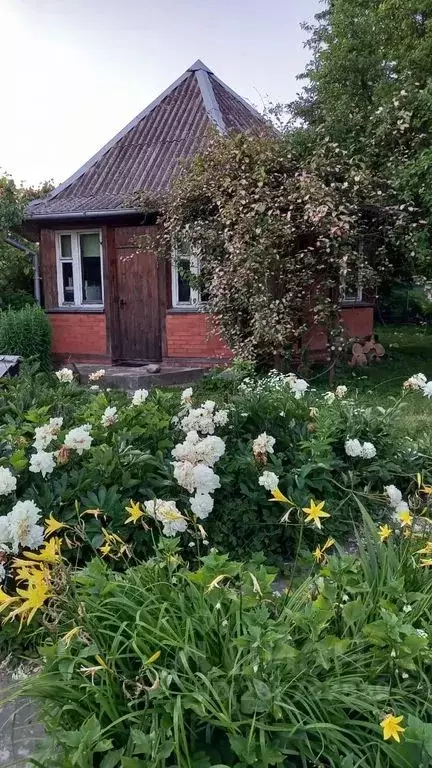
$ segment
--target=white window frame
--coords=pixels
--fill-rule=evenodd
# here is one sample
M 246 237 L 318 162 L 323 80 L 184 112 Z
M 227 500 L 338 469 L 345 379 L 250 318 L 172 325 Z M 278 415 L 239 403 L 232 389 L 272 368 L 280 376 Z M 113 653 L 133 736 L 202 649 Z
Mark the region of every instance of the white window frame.
M 189 260 L 191 273 L 198 276 L 200 274 L 199 259 L 197 255 L 191 254 L 189 256 L 173 248 L 171 260 L 172 294 L 172 308 L 199 308 L 201 304 L 201 300 L 200 291 L 196 288 L 190 286 L 190 297 L 189 301 L 179 301 L 178 280 L 179 274 L 178 265 L 179 261 L 184 261 Z
M 347 295 L 346 291 L 346 287 L 344 283 L 342 285 L 342 302 L 352 304 L 361 303 L 363 300 L 363 287 L 359 281 L 357 284 L 357 292 L 355 296 L 353 291 L 352 295 Z
M 104 308 L 104 285 L 103 262 L 102 234 L 100 229 L 93 229 L 89 230 L 64 230 L 56 232 L 56 262 L 57 278 L 58 306 L 62 308 L 73 307 L 78 307 L 84 310 L 94 308 Z M 99 237 L 99 245 L 101 276 L 101 292 L 102 298 L 100 302 L 83 302 L 83 290 L 82 279 L 81 256 L 79 242 L 80 235 L 96 233 Z M 74 302 L 65 302 L 63 284 L 63 280 L 62 263 L 68 261 L 61 258 L 61 237 L 66 235 L 71 236 L 72 272 L 73 276 L 74 296 Z

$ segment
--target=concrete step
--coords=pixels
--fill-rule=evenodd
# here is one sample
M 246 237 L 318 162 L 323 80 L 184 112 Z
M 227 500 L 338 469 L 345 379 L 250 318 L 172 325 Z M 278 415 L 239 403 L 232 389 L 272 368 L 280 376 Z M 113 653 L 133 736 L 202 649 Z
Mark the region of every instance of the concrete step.
M 179 367 L 161 364 L 159 373 L 149 373 L 144 366 L 109 366 L 105 368 L 105 375 L 101 382 L 106 387 L 118 388 L 130 391 L 143 388 L 148 389 L 167 386 L 181 386 L 191 384 L 201 379 L 208 369 L 201 367 Z M 81 383 L 88 383 L 88 378 L 91 373 L 99 370 L 101 366 L 90 364 L 74 364 L 79 374 Z

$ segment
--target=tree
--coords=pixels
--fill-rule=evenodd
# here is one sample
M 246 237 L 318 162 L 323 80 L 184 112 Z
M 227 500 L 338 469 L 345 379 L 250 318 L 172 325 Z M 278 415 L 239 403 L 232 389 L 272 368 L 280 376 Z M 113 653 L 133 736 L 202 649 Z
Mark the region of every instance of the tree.
M 25 206 L 32 200 L 46 195 L 53 187 L 52 182 L 45 182 L 37 187 L 18 187 L 10 176 L 6 175 L 0 176 L 0 309 L 9 306 L 20 306 L 32 293 L 32 286 L 33 266 L 29 254 L 10 245 L 7 241 L 12 237 L 23 245 L 28 247 L 30 251 L 35 249 L 35 244 L 28 243 L 20 233 Z
M 375 193 L 360 163 L 354 163 L 333 143 L 326 141 L 304 161 L 288 137 L 269 132 L 259 136 L 247 134 L 214 135 L 203 154 L 195 158 L 183 172 L 165 201 L 151 204 L 149 209 L 162 208 L 163 228 L 162 251 L 174 240 L 185 240 L 199 257 L 209 296 L 209 307 L 217 329 L 234 352 L 240 358 L 280 363 L 288 351 L 299 350 L 309 326 L 319 324 L 333 337 L 339 329 L 339 294 L 341 274 L 356 281 L 361 267 L 363 283 L 372 282 L 378 271 L 372 260 L 366 260 L 358 247 L 359 236 L 375 217 Z M 141 198 L 141 207 L 149 208 L 149 201 Z
M 432 272 L 432 266 L 429 254 L 432 242 L 432 7 L 429 0 L 326 0 L 326 9 L 315 17 L 315 23 L 304 26 L 309 33 L 308 45 L 312 53 L 312 59 L 301 78 L 305 84 L 300 97 L 290 106 L 293 123 L 301 122 L 305 134 L 317 145 L 325 135 L 335 142 L 353 158 L 361 158 L 368 171 L 380 180 L 384 204 L 398 205 L 411 214 L 413 243 L 410 253 L 412 259 L 410 271 Z

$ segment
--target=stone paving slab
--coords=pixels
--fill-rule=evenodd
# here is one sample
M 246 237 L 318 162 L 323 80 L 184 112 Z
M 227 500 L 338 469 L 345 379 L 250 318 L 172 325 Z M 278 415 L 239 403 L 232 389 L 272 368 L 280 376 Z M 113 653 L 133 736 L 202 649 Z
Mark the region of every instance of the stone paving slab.
M 28 760 L 37 744 L 43 736 L 42 727 L 37 722 L 34 709 L 30 702 L 23 700 L 12 701 L 2 706 L 1 702 L 5 699 L 9 691 L 17 684 L 10 673 L 0 670 L 0 767 L 5 768 L 9 766 L 20 766 L 24 768 L 30 767 Z

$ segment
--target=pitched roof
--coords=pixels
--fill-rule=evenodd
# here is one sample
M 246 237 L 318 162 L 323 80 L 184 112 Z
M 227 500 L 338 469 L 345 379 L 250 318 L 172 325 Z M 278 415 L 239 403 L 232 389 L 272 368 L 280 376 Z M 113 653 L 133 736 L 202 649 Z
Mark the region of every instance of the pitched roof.
M 222 133 L 231 130 L 260 130 L 266 125 L 263 117 L 250 105 L 216 77 L 212 71 L 199 60 L 194 64 L 77 171 L 43 199 L 34 201 L 27 208 L 26 219 L 91 215 L 134 212 L 124 207 L 125 197 L 138 190 L 157 193 L 167 190 L 179 166 L 179 160 L 194 155 L 206 145 L 209 125 L 214 125 Z

